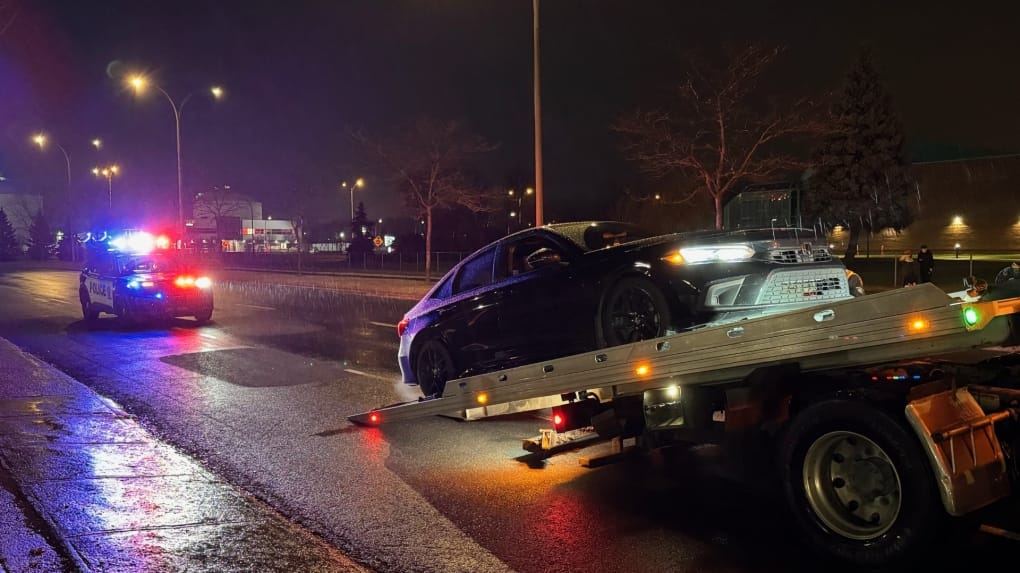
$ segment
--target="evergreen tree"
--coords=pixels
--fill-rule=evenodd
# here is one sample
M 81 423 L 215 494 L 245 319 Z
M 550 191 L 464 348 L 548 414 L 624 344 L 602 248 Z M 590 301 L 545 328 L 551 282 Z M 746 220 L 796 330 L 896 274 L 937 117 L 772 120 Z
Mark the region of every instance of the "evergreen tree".
M 822 225 L 824 230 L 839 224 L 850 231 L 845 258 L 850 261 L 856 255 L 861 232 L 872 233 L 889 227 L 899 232 L 913 221 L 914 214 L 910 207 L 915 188 L 904 151 L 904 136 L 901 124 L 894 111 L 891 98 L 883 86 L 869 49 L 864 48 L 849 71 L 843 90 L 831 110 L 834 128 L 816 150 L 816 171 L 809 176 L 803 197 L 802 212 L 806 221 Z
M 14 228 L 6 214 L 2 208 L 0 208 L 0 260 L 14 260 L 20 256 L 20 244 L 17 238 Z
M 351 226 L 350 243 L 348 249 L 348 253 L 364 253 L 371 252 L 374 248 L 372 240 L 372 233 L 373 225 L 369 220 L 363 203 L 359 202 L 356 209 L 354 218 L 351 222 Z
M 47 220 L 41 209 L 33 216 L 29 231 L 29 254 L 32 259 L 37 260 L 46 260 L 49 256 L 49 249 L 54 240 L 54 237 Z

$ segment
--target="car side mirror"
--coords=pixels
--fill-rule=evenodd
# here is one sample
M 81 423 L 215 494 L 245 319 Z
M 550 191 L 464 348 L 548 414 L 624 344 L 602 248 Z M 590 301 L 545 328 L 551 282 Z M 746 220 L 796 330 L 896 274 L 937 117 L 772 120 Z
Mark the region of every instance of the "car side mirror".
M 562 263 L 561 254 L 549 248 L 540 248 L 526 257 L 526 264 L 533 269 L 538 269 Z

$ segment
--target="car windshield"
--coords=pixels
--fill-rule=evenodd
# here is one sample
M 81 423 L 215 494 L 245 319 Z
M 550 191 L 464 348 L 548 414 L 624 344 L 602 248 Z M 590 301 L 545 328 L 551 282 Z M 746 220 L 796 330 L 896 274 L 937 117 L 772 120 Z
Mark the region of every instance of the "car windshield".
M 619 245 L 655 236 L 658 234 L 633 224 L 621 222 L 594 222 L 579 224 L 564 224 L 553 227 L 556 231 L 576 244 L 586 251 L 595 250 Z

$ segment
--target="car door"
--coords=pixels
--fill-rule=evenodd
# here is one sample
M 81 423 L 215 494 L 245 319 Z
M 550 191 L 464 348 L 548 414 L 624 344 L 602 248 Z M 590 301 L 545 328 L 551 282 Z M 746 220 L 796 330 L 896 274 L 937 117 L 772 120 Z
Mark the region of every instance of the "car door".
M 591 349 L 589 339 L 594 340 L 592 309 L 587 309 L 582 285 L 574 279 L 572 266 L 577 258 L 577 252 L 567 244 L 543 233 L 537 232 L 505 243 L 497 255 L 497 277 L 501 295 L 499 322 L 502 349 L 496 358 L 506 365 L 515 365 Z
M 498 310 L 502 293 L 493 283 L 493 264 L 496 250 L 493 246 L 476 253 L 462 264 L 453 279 L 451 300 L 434 311 L 437 315 L 434 325 L 446 342 L 457 365 L 461 370 L 469 371 L 490 368 L 500 346 L 498 322 Z
M 112 257 L 104 256 L 96 260 L 86 268 L 84 286 L 88 292 L 89 300 L 93 303 L 112 311 L 113 307 L 114 276 L 116 272 L 116 264 Z

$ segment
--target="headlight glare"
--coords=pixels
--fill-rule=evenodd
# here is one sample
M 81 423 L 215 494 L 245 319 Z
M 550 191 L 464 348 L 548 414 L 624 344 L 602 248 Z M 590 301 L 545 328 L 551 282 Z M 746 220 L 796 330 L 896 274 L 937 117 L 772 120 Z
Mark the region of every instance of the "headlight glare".
M 676 265 L 717 261 L 730 262 L 748 260 L 754 257 L 754 251 L 750 246 L 742 244 L 734 245 L 718 245 L 698 247 L 681 248 L 662 259 Z

